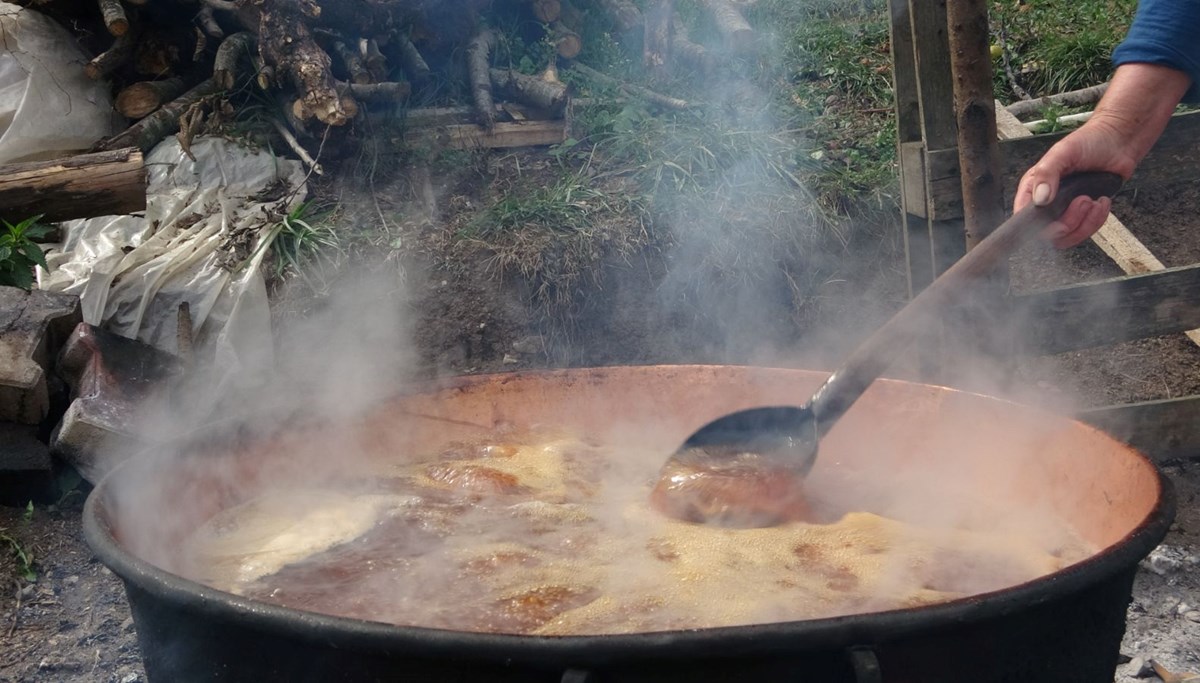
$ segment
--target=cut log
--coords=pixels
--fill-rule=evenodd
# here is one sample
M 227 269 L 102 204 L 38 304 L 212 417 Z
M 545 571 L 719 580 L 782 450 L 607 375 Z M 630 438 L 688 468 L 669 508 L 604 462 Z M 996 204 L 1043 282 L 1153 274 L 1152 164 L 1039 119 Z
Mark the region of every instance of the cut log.
M 115 109 L 124 116 L 131 119 L 140 119 L 150 114 L 164 104 L 174 99 L 184 92 L 186 86 L 182 78 L 175 77 L 159 81 L 145 81 L 132 84 L 121 91 L 117 96 L 115 102 Z
M 86 76 L 93 80 L 100 80 L 105 78 L 129 59 L 133 51 L 135 40 L 134 32 L 127 32 L 117 38 L 109 49 L 94 57 L 84 68 Z
M 490 131 L 495 122 L 494 104 L 492 96 L 489 70 L 490 66 L 490 54 L 495 45 L 496 39 L 491 30 L 485 28 L 478 31 L 469 42 L 467 49 L 467 67 L 473 102 L 475 106 L 478 121 L 484 129 Z
M 41 214 L 43 221 L 51 222 L 99 216 L 131 214 L 145 209 L 147 180 L 141 152 L 136 149 L 120 149 L 55 160 L 0 166 L 0 217 L 13 222 Z
M 361 84 L 337 82 L 338 91 L 348 94 L 353 98 L 370 102 L 385 101 L 401 101 L 408 98 L 411 94 L 411 85 L 406 82 L 389 82 Z
M 136 147 L 144 152 L 148 151 L 166 137 L 179 130 L 180 118 L 188 109 L 204 98 L 222 92 L 223 89 L 216 84 L 215 79 L 209 78 L 193 88 L 186 93 L 135 124 L 125 131 L 97 145 L 97 150 L 110 150 L 128 147 Z
M 411 81 L 421 83 L 429 78 L 431 71 L 423 57 L 411 41 L 405 36 L 399 36 L 396 41 L 402 66 Z
M 641 25 L 643 20 L 640 10 L 630 0 L 598 0 L 598 4 L 620 32 L 629 32 Z
M 118 37 L 125 35 L 128 31 L 130 25 L 120 0 L 99 0 L 99 6 L 102 16 L 105 25 L 111 35 Z
M 333 44 L 333 48 L 346 71 L 351 83 L 358 84 L 367 84 L 373 80 L 358 52 L 347 45 L 344 41 L 336 40 Z
M 671 61 L 672 43 L 672 21 L 674 14 L 674 0 L 649 0 L 644 18 L 643 65 L 650 73 L 660 78 L 665 77 Z
M 329 55 L 315 42 L 305 20 L 321 16 L 321 8 L 311 0 L 248 0 L 259 8 L 259 50 L 266 63 L 275 66 L 278 71 L 289 76 L 303 101 L 302 109 L 327 125 L 341 126 L 351 121 L 353 105 L 347 106 L 336 90 L 333 77 L 330 70 L 331 62 Z
M 523 102 L 546 110 L 555 114 L 561 112 L 567 101 L 567 89 L 562 83 L 550 82 L 537 77 L 523 74 L 509 70 L 491 69 L 490 74 L 491 80 L 495 85 Z
M 241 32 L 230 36 L 223 41 L 217 51 L 214 61 L 213 78 L 219 88 L 228 90 L 234 87 L 236 79 L 236 74 L 240 73 L 239 62 L 242 56 L 249 54 L 253 46 L 253 35 L 248 32 Z
M 573 59 L 582 51 L 583 43 L 581 37 L 575 32 L 560 22 L 554 22 L 551 26 L 551 38 L 556 47 L 557 54 L 566 59 Z
M 726 0 L 701 0 L 728 48 L 736 52 L 743 53 L 753 51 L 756 43 L 756 37 L 753 29 L 733 4 Z
M 560 18 L 562 8 L 559 0 L 531 0 L 530 5 L 531 12 L 538 21 L 545 24 L 549 24 L 556 21 Z
M 571 66 L 575 71 L 596 82 L 616 88 L 627 95 L 642 99 L 651 104 L 661 108 L 677 110 L 689 109 L 692 105 L 687 101 L 661 94 L 643 87 L 626 83 L 581 64 L 576 63 Z
M 133 65 L 137 73 L 152 78 L 162 78 L 171 73 L 179 59 L 178 49 L 170 38 L 166 34 L 151 30 L 144 30 L 139 32 L 134 50 Z
M 226 36 L 216 20 L 214 14 L 214 10 L 211 6 L 203 5 L 199 10 L 196 16 L 196 20 L 200 27 L 206 35 L 220 40 Z
M 673 30 L 671 47 L 673 56 L 680 62 L 703 75 L 708 75 L 714 72 L 716 68 L 716 61 L 706 47 L 691 41 L 686 27 L 677 14 L 672 20 Z
M 1049 105 L 1057 105 L 1070 107 L 1091 105 L 1099 101 L 1108 88 L 1108 82 L 1096 86 L 1031 100 L 1025 100 L 1008 105 L 1006 108 L 1009 113 L 1019 118 L 1036 114 Z
M 365 39 L 362 41 L 362 53 L 365 65 L 371 76 L 373 82 L 384 82 L 388 80 L 389 71 L 387 59 L 380 49 L 378 43 L 375 39 Z

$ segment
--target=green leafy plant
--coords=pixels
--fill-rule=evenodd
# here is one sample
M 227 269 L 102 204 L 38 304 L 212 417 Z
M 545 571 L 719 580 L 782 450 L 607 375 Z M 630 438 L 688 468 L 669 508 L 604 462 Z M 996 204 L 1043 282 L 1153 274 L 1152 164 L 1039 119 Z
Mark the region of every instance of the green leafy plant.
M 29 290 L 34 282 L 34 266 L 40 266 L 48 269 L 44 254 L 41 248 L 34 240 L 45 236 L 50 230 L 49 226 L 39 224 L 40 215 L 28 218 L 14 225 L 6 220 L 2 221 L 3 229 L 0 233 L 0 285 L 13 286 Z
M 324 291 L 325 277 L 325 267 L 336 264 L 345 253 L 339 237 L 330 220 L 331 211 L 318 208 L 312 201 L 305 201 L 295 206 L 273 229 L 267 240 L 274 260 L 273 273 L 276 278 L 281 280 L 290 275 L 300 277 L 314 293 Z

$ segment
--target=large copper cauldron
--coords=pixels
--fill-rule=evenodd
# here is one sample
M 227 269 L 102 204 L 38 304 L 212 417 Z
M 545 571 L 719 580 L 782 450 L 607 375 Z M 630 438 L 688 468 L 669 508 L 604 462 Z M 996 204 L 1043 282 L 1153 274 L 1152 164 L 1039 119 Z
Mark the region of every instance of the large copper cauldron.
M 976 681 L 1110 682 L 1115 668 L 1137 563 L 1162 539 L 1173 515 L 1173 500 L 1163 478 L 1146 458 L 1091 427 L 1000 400 L 937 387 L 883 380 L 876 383 L 827 438 L 808 483 L 816 490 L 838 490 L 846 510 L 921 510 L 977 496 L 1003 501 L 1015 516 L 1035 509 L 1060 518 L 1101 551 L 1083 562 L 1022 585 L 934 606 L 788 623 L 612 636 L 536 637 L 480 634 L 386 625 L 277 607 L 213 590 L 166 571 L 173 545 L 231 498 L 289 478 L 288 448 L 307 438 L 294 429 L 274 437 L 242 436 L 206 446 L 183 458 L 137 457 L 117 468 L 93 491 L 85 513 L 85 535 L 94 552 L 125 581 L 149 677 L 155 681 L 227 680 L 236 681 L 777 681 L 926 683 Z M 406 449 L 429 449 L 478 429 L 464 424 L 551 424 L 617 443 L 630 437 L 665 458 L 688 432 L 719 414 L 756 405 L 790 403 L 810 394 L 825 375 L 808 371 L 709 366 L 653 366 L 550 371 L 458 378 L 397 397 L 352 426 L 304 427 L 312 437 L 345 428 L 339 437 L 382 458 Z M 331 471 L 339 462 L 337 451 L 327 454 Z M 214 475 L 213 461 L 228 461 Z

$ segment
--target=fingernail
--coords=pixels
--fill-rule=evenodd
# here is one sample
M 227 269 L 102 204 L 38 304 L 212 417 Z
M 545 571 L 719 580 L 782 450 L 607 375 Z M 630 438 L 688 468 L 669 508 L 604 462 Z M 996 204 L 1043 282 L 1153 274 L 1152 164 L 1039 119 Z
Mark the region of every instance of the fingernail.
M 1050 186 L 1044 182 L 1036 186 L 1033 193 L 1033 200 L 1034 204 L 1039 206 L 1047 204 L 1050 199 Z

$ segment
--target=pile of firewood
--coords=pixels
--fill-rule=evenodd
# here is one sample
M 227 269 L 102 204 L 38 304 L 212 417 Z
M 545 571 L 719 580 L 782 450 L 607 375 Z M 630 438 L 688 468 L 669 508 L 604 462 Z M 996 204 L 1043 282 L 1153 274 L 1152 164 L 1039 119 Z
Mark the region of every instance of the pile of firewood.
M 630 49 L 640 49 L 648 74 L 660 74 L 677 65 L 709 75 L 719 62 L 712 49 L 691 40 L 676 11 L 675 0 L 647 0 L 645 12 L 628 0 L 431 0 L 9 0 L 45 12 L 73 30 L 94 57 L 84 68 L 89 77 L 112 82 L 117 110 L 132 122 L 127 131 L 98 143 L 97 151 L 135 147 L 145 151 L 176 131 L 185 144 L 207 119 L 229 115 L 231 93 L 256 91 L 257 102 L 269 102 L 277 132 L 306 160 L 312 162 L 299 140 L 313 140 L 346 125 L 371 108 L 397 109 L 420 94 L 423 101 L 437 101 L 427 93 L 445 90 L 446 79 L 464 79 L 475 125 L 490 134 L 496 122 L 497 98 L 515 101 L 553 117 L 564 109 L 569 90 L 557 77 L 559 67 L 577 68 L 593 81 L 605 81 L 627 94 L 644 97 L 662 107 L 687 107 L 686 102 L 614 80 L 573 61 L 583 49 L 583 21 L 598 19 Z M 498 16 L 517 17 L 506 25 L 524 26 L 526 43 L 549 41 L 557 53 L 538 77 L 496 66 Z M 755 33 L 730 0 L 696 0 L 721 39 L 720 49 L 744 53 L 755 49 Z

